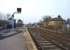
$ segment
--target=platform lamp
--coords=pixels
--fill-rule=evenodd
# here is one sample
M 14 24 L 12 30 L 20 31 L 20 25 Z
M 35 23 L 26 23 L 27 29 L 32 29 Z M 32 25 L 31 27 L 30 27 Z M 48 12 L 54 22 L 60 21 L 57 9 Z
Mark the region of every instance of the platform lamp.
M 17 8 L 17 11 L 12 14 L 12 19 L 14 19 L 14 15 L 20 13 L 21 13 L 22 8 Z M 15 26 L 12 28 L 16 28 L 16 19 L 14 22 L 14 25 L 11 26 Z
M 17 13 L 21 13 L 22 8 L 21 10 L 21 8 L 17 8 Z

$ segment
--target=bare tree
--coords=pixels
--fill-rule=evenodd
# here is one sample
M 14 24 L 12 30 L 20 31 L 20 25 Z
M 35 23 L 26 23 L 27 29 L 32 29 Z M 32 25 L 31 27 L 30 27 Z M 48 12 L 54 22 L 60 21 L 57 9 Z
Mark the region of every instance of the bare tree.
M 43 21 L 46 22 L 52 18 L 49 16 L 44 16 Z

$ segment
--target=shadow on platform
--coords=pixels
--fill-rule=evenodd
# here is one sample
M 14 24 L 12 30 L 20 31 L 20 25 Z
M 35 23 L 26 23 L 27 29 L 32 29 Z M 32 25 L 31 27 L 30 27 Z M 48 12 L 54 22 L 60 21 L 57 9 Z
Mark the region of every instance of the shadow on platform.
M 2 40 L 6 38 L 8 38 L 12 36 L 16 35 L 22 32 L 23 31 L 18 31 L 18 32 L 10 34 L 10 35 L 3 36 L 3 34 L 0 34 L 0 40 Z

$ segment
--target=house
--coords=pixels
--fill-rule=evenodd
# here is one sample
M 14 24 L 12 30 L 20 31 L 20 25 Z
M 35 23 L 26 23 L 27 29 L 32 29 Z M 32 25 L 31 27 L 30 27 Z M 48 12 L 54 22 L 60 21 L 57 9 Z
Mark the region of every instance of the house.
M 64 20 L 60 17 L 62 16 L 57 16 L 59 17 L 53 18 L 47 22 L 44 23 L 44 27 L 48 28 L 49 29 L 63 29 L 64 25 Z

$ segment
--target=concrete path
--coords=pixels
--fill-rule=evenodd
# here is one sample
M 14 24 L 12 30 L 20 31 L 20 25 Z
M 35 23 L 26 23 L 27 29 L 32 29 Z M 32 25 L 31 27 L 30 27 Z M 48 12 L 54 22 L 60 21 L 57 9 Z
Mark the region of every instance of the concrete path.
M 25 43 L 25 39 L 22 35 L 25 33 L 20 33 L 16 34 L 13 34 L 15 35 L 2 39 L 0 39 L 0 50 L 27 50 L 26 44 Z M 14 33 L 9 33 L 12 34 Z M 6 35 L 7 37 L 7 34 Z

